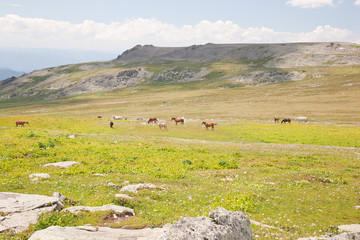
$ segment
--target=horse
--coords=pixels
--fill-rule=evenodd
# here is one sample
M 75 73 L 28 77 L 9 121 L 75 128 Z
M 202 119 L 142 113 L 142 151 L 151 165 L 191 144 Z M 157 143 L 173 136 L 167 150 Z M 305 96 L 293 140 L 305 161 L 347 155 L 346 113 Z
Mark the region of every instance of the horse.
M 157 123 L 158 119 L 154 117 L 152 119 L 151 117 L 148 121 L 148 125 L 150 123 L 154 123 L 152 122 Z
M 167 124 L 162 122 L 161 121 L 158 125 L 160 130 L 162 130 L 163 129 L 167 131 Z
M 302 122 L 306 123 L 308 121 L 307 117 L 298 117 L 294 120 L 298 122 Z
M 173 117 L 172 116 L 171 121 L 174 120 L 177 126 L 177 122 L 178 123 L 184 124 L 184 119 L 182 118 L 177 118 Z
M 24 121 L 18 120 L 15 122 L 17 128 L 18 125 L 21 125 L 23 128 L 24 124 L 28 124 L 29 125 L 28 121 Z
M 207 122 L 203 121 L 202 124 L 204 124 L 207 130 L 210 130 L 207 128 L 211 127 L 211 130 L 214 130 L 214 126 L 218 124 L 217 123 Z
M 98 118 L 102 118 L 103 117 L 99 115 Z
M 287 123 L 291 123 L 291 119 L 289 118 L 285 118 L 287 119 L 283 119 L 281 122 L 281 124 L 284 123 L 289 122 Z
M 111 121 L 110 124 L 110 128 L 113 128 L 114 123 Z
M 274 117 L 274 121 L 275 123 L 279 123 L 280 119 L 276 117 Z
M 116 120 L 122 120 L 122 116 L 119 116 L 113 115 L 111 119 Z

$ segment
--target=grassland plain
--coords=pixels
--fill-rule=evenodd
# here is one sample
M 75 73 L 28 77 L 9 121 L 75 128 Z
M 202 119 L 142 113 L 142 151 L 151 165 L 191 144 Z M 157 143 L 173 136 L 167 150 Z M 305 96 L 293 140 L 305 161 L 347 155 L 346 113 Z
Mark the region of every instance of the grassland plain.
M 72 226 L 87 224 L 131 228 L 154 227 L 177 221 L 181 217 L 207 215 L 209 210 L 221 206 L 234 211 L 240 210 L 246 212 L 251 219 L 276 227 L 275 229 L 268 229 L 253 225 L 255 239 L 296 239 L 303 236 L 320 235 L 325 232 L 336 232 L 336 225 L 358 223 L 360 213 L 353 207 L 360 204 L 360 151 L 360 130 L 357 125 L 343 124 L 292 124 L 284 125 L 265 122 L 243 121 L 220 121 L 215 131 L 207 131 L 194 119 L 178 126 L 168 121 L 169 131 L 162 131 L 155 125 L 147 124 L 143 121 L 115 121 L 115 128 L 111 129 L 108 124 L 110 119 L 89 117 L 87 112 L 81 117 L 82 107 L 76 115 L 73 109 L 69 112 L 63 104 L 58 117 L 50 103 L 46 112 L 32 112 L 29 107 L 27 115 L 12 115 L 0 116 L 1 135 L 0 148 L 0 191 L 52 195 L 56 190 L 71 199 L 65 206 L 76 205 L 96 206 L 113 203 L 133 208 L 137 215 L 125 220 L 116 220 L 110 217 L 112 213 L 85 213 L 78 215 L 66 213 L 52 213 L 42 215 L 39 222 L 22 234 L 5 233 L 0 238 L 25 239 L 33 232 L 51 225 Z M 132 183 L 151 182 L 157 186 L 157 190 L 145 190 L 133 195 L 134 201 L 119 200 L 114 196 L 126 182 Z M 67 169 L 43 168 L 44 164 L 59 161 L 77 161 L 81 164 Z M 33 182 L 29 180 L 29 174 L 39 172 L 48 173 L 52 178 Z M 14 122 L 18 119 L 30 120 L 30 126 L 16 128 Z M 67 137 L 76 133 L 76 139 Z M 117 187 L 109 186 L 109 182 L 115 183 Z M 233 181 L 221 181 L 231 177 Z M 106 174 L 102 176 L 93 175 L 96 173 Z
M 183 216 L 194 216 L 207 215 L 209 210 L 221 206 L 231 210 L 243 210 L 254 220 L 276 227 L 268 229 L 253 225 L 255 239 L 295 239 L 299 237 L 319 235 L 325 232 L 336 232 L 336 225 L 358 223 L 360 219 L 359 211 L 353 207 L 360 204 L 360 108 L 360 69 L 356 66 L 322 67 L 305 67 L 301 69 L 287 69 L 307 72 L 305 80 L 252 87 L 244 87 L 227 79 L 219 81 L 218 77 L 229 77 L 236 71 L 244 71 L 242 67 L 223 63 L 212 67 L 213 71 L 207 80 L 183 83 L 167 83 L 143 85 L 130 88 L 44 101 L 42 97 L 0 99 L 0 191 L 50 195 L 54 192 L 59 192 L 71 199 L 66 205 L 83 205 L 96 206 L 111 203 L 132 207 L 138 215 L 124 220 L 116 220 L 110 217 L 111 213 L 85 213 L 78 215 L 63 213 L 44 214 L 38 223 L 22 234 L 2 234 L 0 238 L 26 239 L 33 231 L 52 225 L 71 226 L 87 224 L 132 228 L 153 227 L 176 221 Z M 126 182 L 134 183 L 150 182 L 159 187 L 155 190 L 144 190 L 134 195 L 134 201 L 119 200 L 114 196 Z M 307 116 L 310 122 L 306 124 L 274 124 L 271 119 L 275 118 Z M 134 119 L 156 117 L 168 122 L 169 131 L 160 131 L 158 127 Z M 60 161 L 77 161 L 82 164 L 66 169 L 42 168 L 44 164 Z M 29 180 L 29 173 L 47 172 L 52 178 L 33 182 Z M 218 122 L 215 131 L 206 131 L 200 122 L 207 119 Z M 108 127 L 111 115 L 120 115 L 130 120 L 116 121 L 114 129 Z M 184 116 L 187 120 L 185 125 L 176 126 L 169 118 Z M 15 127 L 14 120 L 27 120 L 31 123 L 25 127 Z M 76 76 L 84 73 L 73 68 L 71 72 Z M 76 133 L 76 139 L 67 137 Z M 117 187 L 109 186 L 109 182 L 115 183 Z M 221 181 L 227 177 L 234 181 Z M 95 173 L 106 174 L 99 177 Z

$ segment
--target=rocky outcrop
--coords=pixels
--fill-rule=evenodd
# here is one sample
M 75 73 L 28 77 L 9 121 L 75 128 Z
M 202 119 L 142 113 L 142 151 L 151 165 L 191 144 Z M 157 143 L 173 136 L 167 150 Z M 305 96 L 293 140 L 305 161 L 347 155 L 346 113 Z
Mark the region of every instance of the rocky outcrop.
M 151 78 L 151 81 L 168 82 L 184 82 L 195 81 L 204 80 L 206 75 L 210 73 L 209 69 L 203 68 L 200 70 L 193 69 L 191 68 L 186 68 L 188 69 L 184 69 L 181 71 L 176 71 L 173 69 L 166 70 L 158 75 Z
M 0 232 L 6 231 L 6 230 L 10 231 L 19 232 L 26 230 L 30 224 L 35 224 L 38 219 L 40 214 L 44 212 L 51 212 L 58 209 L 62 209 L 63 207 L 62 203 L 57 198 L 40 195 L 32 194 L 24 194 L 5 192 L 0 192 L 0 211 L 5 215 L 0 217 Z
M 35 232 L 28 240 L 49 240 L 53 239 L 60 240 L 70 239 L 74 240 L 91 239 L 102 239 L 117 240 L 121 239 L 142 240 L 194 240 L 251 240 L 252 236 L 251 224 L 249 218 L 242 212 L 232 212 L 222 208 L 217 208 L 216 210 L 210 211 L 210 218 L 205 217 L 193 218 L 187 218 L 181 219 L 178 223 L 165 225 L 164 228 L 148 228 L 135 230 L 125 229 L 116 229 L 104 227 L 93 227 L 89 226 L 71 227 L 64 227 L 52 226 L 46 229 Z
M 290 81 L 298 81 L 303 79 L 306 77 L 306 73 L 302 73 L 295 71 L 290 72 L 276 71 L 255 71 L 257 72 L 252 72 L 245 74 L 242 75 L 233 79 L 233 82 L 242 84 L 245 86 L 255 86 L 267 84 L 283 82 Z
M 163 227 L 164 231 L 158 238 L 158 240 L 189 240 L 187 239 L 201 240 L 205 239 L 212 240 L 222 239 L 223 240 L 252 240 L 252 233 L 250 219 L 242 212 L 232 212 L 222 208 L 218 208 L 215 210 L 210 211 L 210 217 L 202 217 L 194 218 L 186 217 L 174 224 L 168 224 Z

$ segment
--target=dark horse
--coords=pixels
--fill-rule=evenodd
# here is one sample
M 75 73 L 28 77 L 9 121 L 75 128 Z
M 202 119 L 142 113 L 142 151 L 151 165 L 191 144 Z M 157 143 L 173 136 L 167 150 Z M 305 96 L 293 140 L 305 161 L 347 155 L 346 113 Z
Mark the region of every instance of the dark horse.
M 207 128 L 211 127 L 211 130 L 214 130 L 214 126 L 218 124 L 217 123 L 207 122 L 203 121 L 202 124 L 204 124 L 207 130 L 210 130 Z
M 148 120 L 148 124 L 150 123 L 154 123 L 152 122 L 157 123 L 158 119 L 154 117 L 155 118 L 151 118 Z
M 182 118 L 178 118 L 172 117 L 171 121 L 174 120 L 177 126 L 177 122 L 178 123 L 184 124 L 184 119 Z
M 287 119 L 284 119 L 280 122 L 283 123 L 287 123 L 285 122 L 291 123 L 291 119 L 289 118 L 285 118 Z
M 281 120 L 280 119 L 276 117 L 274 117 L 274 122 L 277 123 Z

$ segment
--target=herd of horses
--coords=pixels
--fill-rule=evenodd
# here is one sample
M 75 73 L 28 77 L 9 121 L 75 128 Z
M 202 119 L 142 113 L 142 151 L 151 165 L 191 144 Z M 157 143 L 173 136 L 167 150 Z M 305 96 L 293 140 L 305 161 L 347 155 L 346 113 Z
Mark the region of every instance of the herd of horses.
M 215 125 L 217 125 L 217 123 L 203 121 L 201 124 L 205 126 L 208 131 L 209 129 L 214 130 Z M 185 121 L 184 118 L 178 118 L 172 117 L 170 121 L 174 121 L 177 126 L 178 122 L 180 124 L 184 124 Z M 26 124 L 30 125 L 28 121 L 18 120 L 15 122 L 16 126 L 20 126 L 24 127 L 25 123 Z M 295 122 L 302 122 L 307 123 L 308 120 L 307 117 L 297 117 L 296 119 L 295 117 Z M 159 125 L 160 130 L 167 130 L 167 124 L 164 122 L 159 122 L 158 127 Z M 148 123 L 148 124 L 153 123 L 157 124 L 158 120 L 156 117 L 149 118 Z M 284 118 L 281 122 L 281 124 L 291 123 L 291 119 L 289 118 Z M 116 120 L 120 120 L 124 119 L 120 116 L 117 116 L 113 115 L 111 119 Z M 280 122 L 280 118 L 276 117 L 274 117 L 274 121 L 275 123 L 279 123 Z M 111 121 L 110 123 L 110 127 L 113 128 L 114 124 L 115 123 Z M 98 118 L 102 118 L 102 116 L 98 116 Z M 128 118 L 124 118 L 125 121 Z
M 202 123 L 206 128 L 208 131 L 210 127 L 212 131 L 213 129 L 214 131 L 214 126 L 218 123 L 208 122 L 203 121 Z M 180 124 L 184 124 L 185 121 L 184 118 L 178 118 L 172 117 L 170 121 L 174 121 L 177 126 L 178 122 Z M 167 124 L 164 122 L 159 122 L 159 124 L 158 125 L 160 130 L 167 130 Z M 148 123 L 148 124 L 153 123 L 155 123 L 155 125 L 158 121 L 158 119 L 154 117 L 153 118 L 149 118 Z

